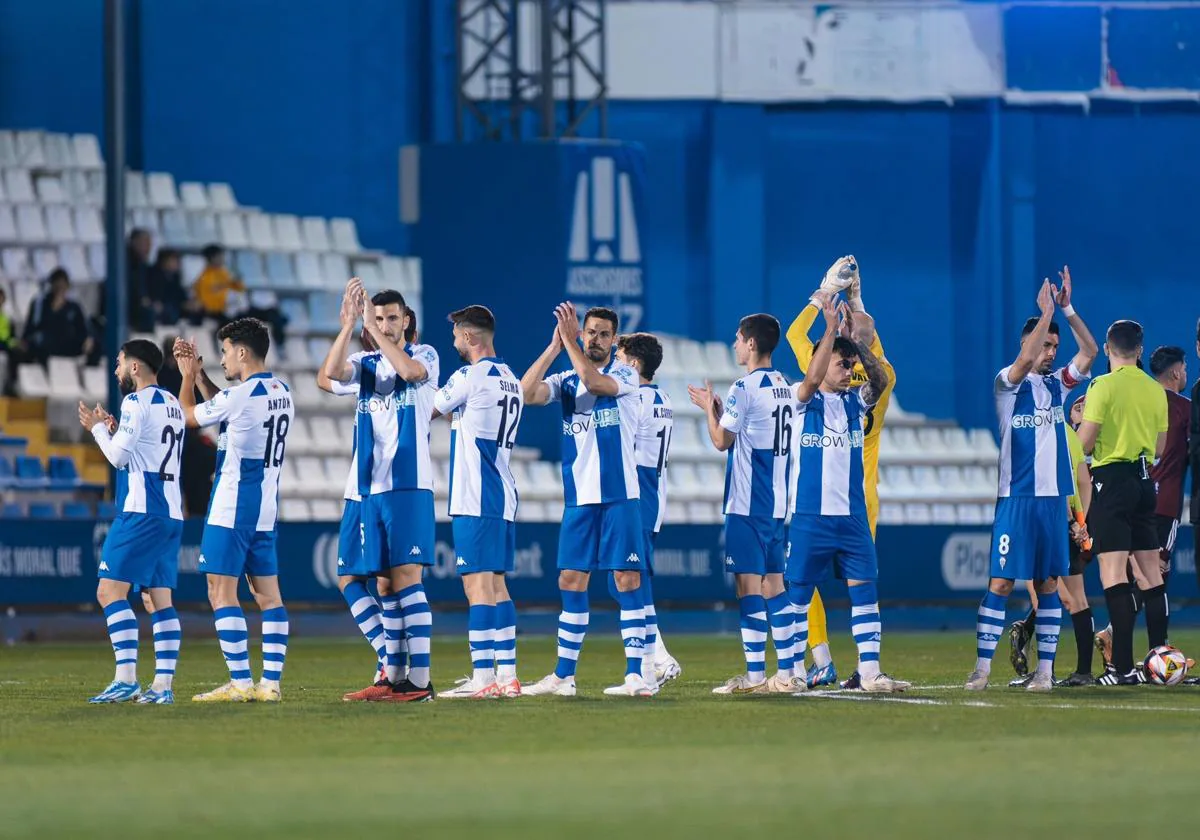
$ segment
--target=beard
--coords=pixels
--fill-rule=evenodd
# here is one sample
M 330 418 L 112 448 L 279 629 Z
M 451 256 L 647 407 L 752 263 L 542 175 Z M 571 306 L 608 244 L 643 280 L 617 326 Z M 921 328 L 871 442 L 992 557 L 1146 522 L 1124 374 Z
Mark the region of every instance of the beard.
M 590 345 L 586 349 L 586 354 L 590 360 L 597 363 L 607 361 L 610 355 L 609 351 L 604 350 L 596 346 Z
M 132 393 L 136 390 L 136 384 L 132 378 L 132 377 L 127 374 L 119 377 L 118 381 L 119 389 L 122 395 L 128 395 Z

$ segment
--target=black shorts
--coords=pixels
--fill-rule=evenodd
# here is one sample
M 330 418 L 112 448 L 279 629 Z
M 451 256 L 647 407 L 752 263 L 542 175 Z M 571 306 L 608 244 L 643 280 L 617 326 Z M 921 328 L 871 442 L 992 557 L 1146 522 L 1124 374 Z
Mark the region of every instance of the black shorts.
M 1159 540 L 1160 556 L 1160 567 L 1163 572 L 1169 572 L 1178 529 L 1180 521 L 1171 517 L 1159 514 L 1155 514 L 1156 527 Z
M 1074 539 L 1070 539 L 1069 544 L 1069 575 L 1082 575 L 1094 557 L 1092 549 L 1084 550 Z
M 1138 465 L 1133 463 L 1114 463 L 1092 469 L 1093 495 L 1087 518 L 1088 531 L 1093 539 L 1093 552 L 1097 555 L 1113 552 L 1156 551 L 1161 548 L 1157 524 L 1155 518 L 1156 494 L 1154 482 L 1143 474 Z

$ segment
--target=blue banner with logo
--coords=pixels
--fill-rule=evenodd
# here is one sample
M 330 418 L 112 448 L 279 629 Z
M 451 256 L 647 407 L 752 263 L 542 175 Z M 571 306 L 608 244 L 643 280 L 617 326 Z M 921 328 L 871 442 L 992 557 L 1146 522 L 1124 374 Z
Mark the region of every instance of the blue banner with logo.
M 95 594 L 97 564 L 109 522 L 57 522 L 52 529 L 38 522 L 4 522 L 0 529 L 0 605 L 71 605 L 92 602 Z M 988 581 L 989 532 L 985 529 L 932 526 L 880 526 L 878 537 L 881 570 L 880 593 L 883 602 L 920 604 L 977 601 Z M 708 604 L 733 598 L 732 580 L 724 571 L 723 528 L 712 526 L 665 526 L 657 540 L 655 594 L 660 604 Z M 337 586 L 337 523 L 288 523 L 280 526 L 278 540 L 282 589 L 285 599 L 297 603 L 340 604 Z M 559 600 L 556 569 L 559 525 L 522 523 L 517 526 L 516 568 L 508 587 L 519 602 L 553 604 Z M 461 603 L 464 595 L 457 577 L 449 524 L 440 523 L 437 530 L 436 561 L 424 580 L 431 601 Z M 206 581 L 200 569 L 199 545 L 203 522 L 194 519 L 185 523 L 177 600 L 181 603 L 206 603 Z M 1170 584 L 1171 598 L 1198 598 L 1191 528 L 1180 528 Z M 1098 598 L 1102 593 L 1094 566 L 1085 575 L 1089 593 Z M 830 600 L 845 598 L 841 584 L 829 584 Z M 600 597 L 607 587 L 596 575 L 594 593 Z
M 566 294 L 581 313 L 591 306 L 608 306 L 618 312 L 621 333 L 642 330 L 647 322 L 645 245 L 642 241 L 638 220 L 645 217 L 646 152 L 639 144 L 579 142 L 562 144 L 564 205 L 570 208 L 567 248 Z

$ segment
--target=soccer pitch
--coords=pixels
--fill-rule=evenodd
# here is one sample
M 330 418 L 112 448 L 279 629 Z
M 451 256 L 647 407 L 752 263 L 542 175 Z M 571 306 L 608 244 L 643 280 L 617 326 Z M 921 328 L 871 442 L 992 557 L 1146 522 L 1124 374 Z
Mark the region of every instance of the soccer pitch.
M 228 678 L 214 639 L 185 640 L 175 706 L 88 706 L 84 700 L 111 679 L 112 661 L 108 645 L 23 646 L 0 652 L 0 832 L 6 837 L 349 837 L 376 832 L 508 837 L 739 836 L 765 830 L 805 836 L 949 837 L 1076 836 L 1183 836 L 1154 822 L 1154 803 L 1176 803 L 1171 813 L 1186 813 L 1196 786 L 1200 688 L 1060 689 L 1044 697 L 1006 688 L 1008 662 L 996 662 L 997 685 L 982 695 L 966 695 L 959 687 L 974 662 L 974 635 L 895 633 L 884 638 L 884 667 L 918 687 L 892 698 L 837 692 L 797 699 L 789 696 L 713 697 L 709 691 L 743 664 L 737 637 L 677 636 L 668 640 L 685 674 L 649 701 L 600 695 L 622 672 L 623 655 L 617 639 L 595 635 L 587 640 L 579 673 L 580 697 L 477 702 L 444 700 L 418 705 L 342 703 L 342 692 L 361 687 L 371 668 L 364 642 L 295 639 L 289 652 L 282 705 L 198 706 L 189 697 Z M 520 673 L 532 682 L 553 668 L 554 640 L 539 636 L 519 641 Z M 442 686 L 469 666 L 464 641 L 434 643 L 435 684 Z M 837 638 L 834 651 L 843 668 L 852 662 L 851 644 Z M 1174 638 L 1185 651 L 1200 650 L 1200 631 Z M 1063 666 L 1074 665 L 1069 636 L 1064 636 Z M 153 654 L 143 645 L 143 676 Z

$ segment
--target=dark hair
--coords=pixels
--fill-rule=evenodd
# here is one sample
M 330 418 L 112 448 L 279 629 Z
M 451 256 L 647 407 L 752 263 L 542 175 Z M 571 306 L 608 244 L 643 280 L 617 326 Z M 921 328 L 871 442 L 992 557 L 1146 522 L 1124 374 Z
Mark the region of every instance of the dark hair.
M 372 296 L 371 301 L 372 305 L 377 306 L 385 306 L 393 304 L 398 304 L 402 310 L 408 309 L 403 295 L 398 291 L 390 289 L 386 289 L 378 292 Z
M 221 328 L 217 334 L 218 341 L 229 340 L 232 345 L 246 347 L 258 360 L 265 360 L 270 347 L 270 334 L 267 325 L 259 319 L 250 317 L 245 317 L 234 320 Z
M 622 350 L 626 356 L 636 359 L 640 364 L 641 375 L 648 380 L 652 380 L 663 359 L 663 350 L 660 342 L 652 333 L 638 332 L 620 336 L 617 342 L 618 348 Z
M 1120 320 L 1113 323 L 1109 328 L 1106 335 L 1106 342 L 1109 346 L 1110 352 L 1126 357 L 1135 355 L 1142 346 L 1144 339 L 1143 327 L 1137 322 L 1130 320 Z
M 168 247 L 164 247 L 159 249 L 156 256 L 156 265 L 161 266 L 168 260 L 173 258 L 178 260 L 181 256 L 180 250 Z
M 448 321 L 457 326 L 471 327 L 484 332 L 495 333 L 495 318 L 493 314 L 487 307 L 480 305 L 471 305 L 448 314 Z
M 587 310 L 582 321 L 586 324 L 589 319 L 594 318 L 605 320 L 612 324 L 612 328 L 614 333 L 619 330 L 619 318 L 616 311 L 610 308 L 597 306 Z
M 1036 317 L 1030 317 L 1024 324 L 1020 336 L 1024 338 L 1029 335 L 1037 328 L 1040 318 Z M 1060 329 L 1057 322 L 1051 321 L 1049 327 L 1048 334 L 1056 335 L 1060 335 Z
M 404 331 L 404 338 L 406 342 L 411 343 L 415 340 L 417 327 L 415 312 L 408 305 L 404 306 L 405 313 L 409 318 L 409 322 Z
M 224 253 L 225 249 L 222 245 L 213 243 L 204 247 L 201 253 L 203 257 L 206 261 L 210 261 L 215 257 Z
M 779 321 L 773 316 L 761 313 L 746 316 L 741 319 L 738 330 L 744 341 L 754 340 L 757 353 L 762 356 L 770 355 L 778 345 L 781 333 Z
M 58 280 L 62 280 L 69 284 L 70 283 L 70 279 L 69 275 L 65 269 L 61 267 L 57 267 L 48 274 L 47 282 L 51 285 Z
M 846 358 L 859 356 L 859 350 L 857 345 L 851 340 L 843 336 L 836 336 L 833 343 L 832 350 L 833 354 L 840 357 Z
M 153 342 L 146 339 L 134 339 L 125 343 L 121 349 L 127 360 L 132 358 L 148 366 L 153 374 L 157 374 L 163 363 L 163 351 Z
M 1174 365 L 1184 362 L 1186 357 L 1185 351 L 1181 348 L 1174 346 L 1162 346 L 1154 350 L 1150 358 L 1150 373 L 1157 378 Z
M 131 243 L 135 239 L 141 236 L 150 236 L 149 230 L 140 227 L 136 227 L 130 230 L 127 241 Z

